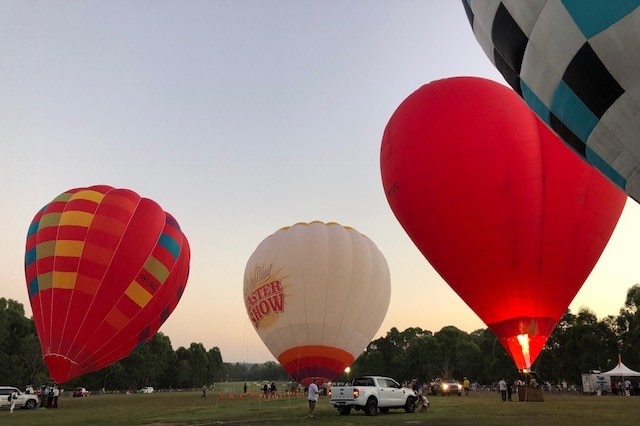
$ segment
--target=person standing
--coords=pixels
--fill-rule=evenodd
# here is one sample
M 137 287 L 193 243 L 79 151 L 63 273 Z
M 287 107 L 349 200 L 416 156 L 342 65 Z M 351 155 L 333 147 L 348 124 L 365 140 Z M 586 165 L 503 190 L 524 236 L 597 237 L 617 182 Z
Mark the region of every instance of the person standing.
M 48 398 L 49 388 L 45 385 L 44 384 L 41 388 L 40 395 L 39 394 L 40 400 L 40 407 L 45 409 Z
M 60 389 L 59 386 L 55 386 L 53 389 L 53 396 L 52 407 L 54 408 L 58 408 L 58 401 L 60 393 Z
M 498 383 L 499 390 L 501 394 L 501 397 L 503 401 L 507 401 L 507 385 L 505 380 L 503 379 L 501 379 Z
M 464 376 L 463 384 L 463 388 L 466 396 L 468 396 L 470 387 L 470 383 L 468 379 L 465 377 Z
M 18 396 L 17 392 L 16 391 L 12 391 L 10 395 L 10 413 L 13 413 L 14 411 L 14 410 Z
M 248 387 L 247 382 L 245 382 L 243 388 L 243 393 L 245 394 L 247 393 L 247 389 Z
M 319 391 L 318 387 L 316 383 L 317 379 L 313 378 L 312 382 L 308 388 L 308 396 L 307 396 L 309 408 L 309 416 L 307 417 L 314 418 L 314 413 L 318 399 Z
M 205 383 L 202 388 L 202 393 L 201 398 L 206 398 L 206 395 L 207 387 L 206 383 Z
M 53 389 L 54 389 L 53 385 L 52 385 L 48 387 L 47 402 L 47 408 L 53 408 L 53 403 L 54 393 Z

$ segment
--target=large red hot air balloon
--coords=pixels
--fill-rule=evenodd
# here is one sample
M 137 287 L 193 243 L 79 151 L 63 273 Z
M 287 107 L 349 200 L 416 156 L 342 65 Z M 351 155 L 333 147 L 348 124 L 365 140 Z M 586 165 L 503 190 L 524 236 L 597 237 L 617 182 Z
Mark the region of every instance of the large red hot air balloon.
M 80 375 L 105 367 L 127 356 L 139 346 L 151 339 L 176 306 L 185 288 L 189 271 L 190 250 L 189 245 L 176 220 L 152 200 L 141 197 L 133 191 L 105 186 L 94 186 L 86 188 L 76 188 L 62 193 L 37 213 L 28 230 L 25 259 L 25 274 L 30 301 L 44 359 L 53 380 L 62 383 Z
M 557 323 L 597 262 L 613 231 L 625 204 L 626 196 L 561 142 L 535 115 L 513 91 L 497 83 L 479 78 L 464 77 L 439 80 L 423 86 L 401 103 L 386 127 L 381 146 L 381 170 L 384 189 L 389 203 L 398 220 L 425 257 L 451 287 L 494 332 L 520 369 L 530 368 Z

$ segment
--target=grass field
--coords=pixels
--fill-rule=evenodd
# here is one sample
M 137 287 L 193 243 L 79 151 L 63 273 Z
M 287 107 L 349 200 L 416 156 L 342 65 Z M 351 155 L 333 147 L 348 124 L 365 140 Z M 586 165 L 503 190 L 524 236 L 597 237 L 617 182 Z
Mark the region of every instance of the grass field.
M 307 404 L 305 396 L 283 397 L 272 400 L 256 398 L 221 397 L 220 392 L 209 392 L 206 398 L 200 398 L 201 391 L 182 392 L 160 392 L 152 394 L 120 394 L 94 395 L 84 398 L 62 397 L 57 409 L 17 410 L 12 414 L 6 409 L 0 410 L 0 425 L 49 425 L 220 425 L 303 425 L 308 424 L 329 425 L 445 425 L 495 425 L 505 426 L 528 425 L 560 425 L 564 426 L 607 425 L 638 425 L 640 409 L 640 397 L 602 396 L 583 396 L 575 394 L 545 394 L 545 402 L 502 402 L 498 394 L 491 392 L 475 392 L 467 396 L 430 396 L 431 408 L 428 413 L 406 413 L 402 410 L 393 410 L 389 413 L 367 418 L 361 411 L 353 411 L 347 416 L 340 416 L 328 402 L 328 397 L 321 397 L 314 419 L 306 418 Z

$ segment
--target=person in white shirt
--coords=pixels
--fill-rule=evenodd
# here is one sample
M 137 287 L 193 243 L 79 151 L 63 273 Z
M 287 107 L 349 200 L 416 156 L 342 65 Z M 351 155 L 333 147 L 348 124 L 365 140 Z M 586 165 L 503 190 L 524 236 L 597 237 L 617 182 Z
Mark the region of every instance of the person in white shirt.
M 17 396 L 17 392 L 13 391 L 10 396 L 10 413 L 13 413 L 16 403 L 18 395 Z
M 503 379 L 501 379 L 498 383 L 499 390 L 501 394 L 501 397 L 503 401 L 507 401 L 507 384 L 505 380 Z
M 54 408 L 58 408 L 58 401 L 60 393 L 60 390 L 58 386 L 55 386 L 53 389 L 53 396 L 52 407 Z
M 319 391 L 318 387 L 316 383 L 317 379 L 313 378 L 312 382 L 308 388 L 308 396 L 307 396 L 309 407 L 309 417 L 313 419 L 317 400 L 318 400 Z

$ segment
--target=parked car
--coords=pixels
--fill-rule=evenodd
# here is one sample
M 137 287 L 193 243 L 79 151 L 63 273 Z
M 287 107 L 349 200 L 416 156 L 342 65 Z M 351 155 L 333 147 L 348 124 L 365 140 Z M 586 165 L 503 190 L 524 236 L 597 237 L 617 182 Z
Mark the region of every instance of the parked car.
M 154 388 L 150 386 L 146 386 L 148 387 L 144 387 L 138 391 L 138 393 L 142 393 L 149 394 L 154 392 Z
M 436 378 L 431 384 L 431 393 L 434 395 L 449 395 L 456 394 L 459 396 L 461 396 L 463 389 L 462 384 L 453 379 L 444 379 Z
M 73 397 L 85 397 L 89 395 L 91 393 L 88 391 L 83 387 L 78 387 L 73 391 L 72 396 Z
M 9 398 L 14 391 L 17 394 L 16 407 L 30 409 L 34 409 L 38 406 L 39 402 L 39 397 L 34 394 L 29 394 L 21 392 L 18 388 L 14 387 L 6 386 L 0 386 L 0 408 L 8 408 L 11 403 Z

